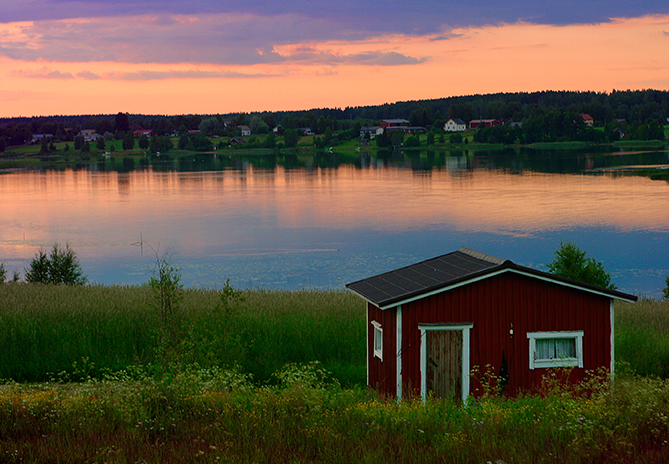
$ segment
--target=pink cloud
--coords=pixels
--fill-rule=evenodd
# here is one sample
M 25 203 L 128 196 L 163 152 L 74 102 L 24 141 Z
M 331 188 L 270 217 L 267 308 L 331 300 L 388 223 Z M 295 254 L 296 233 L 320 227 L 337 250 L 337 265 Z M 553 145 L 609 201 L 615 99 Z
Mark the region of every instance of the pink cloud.
M 57 70 L 52 70 L 46 67 L 44 67 L 37 70 L 16 70 L 11 72 L 11 76 L 12 75 L 16 77 L 27 78 L 52 79 L 73 79 L 74 77 L 71 73 L 67 72 L 64 73 Z

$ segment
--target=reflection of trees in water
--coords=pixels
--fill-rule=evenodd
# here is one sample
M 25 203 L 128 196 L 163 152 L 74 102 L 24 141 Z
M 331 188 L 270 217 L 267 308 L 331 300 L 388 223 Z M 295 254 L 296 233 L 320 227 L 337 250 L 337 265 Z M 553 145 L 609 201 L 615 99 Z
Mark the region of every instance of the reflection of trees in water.
M 451 149 L 388 149 L 350 154 L 343 154 L 321 150 L 311 151 L 292 151 L 287 153 L 249 154 L 232 152 L 190 154 L 182 156 L 165 154 L 145 156 L 141 158 L 125 157 L 110 157 L 88 164 L 82 163 L 74 166 L 74 170 L 91 170 L 103 172 L 127 172 L 150 169 L 159 172 L 186 172 L 259 169 L 273 171 L 279 167 L 292 170 L 298 169 L 335 168 L 346 165 L 362 169 L 402 168 L 417 171 L 426 171 L 447 169 L 451 171 L 498 170 L 513 173 L 528 171 L 550 173 L 573 173 L 613 169 L 628 166 L 659 165 L 668 164 L 669 158 L 666 151 L 626 151 L 599 146 L 573 149 L 513 147 L 494 149 L 475 149 L 462 147 Z

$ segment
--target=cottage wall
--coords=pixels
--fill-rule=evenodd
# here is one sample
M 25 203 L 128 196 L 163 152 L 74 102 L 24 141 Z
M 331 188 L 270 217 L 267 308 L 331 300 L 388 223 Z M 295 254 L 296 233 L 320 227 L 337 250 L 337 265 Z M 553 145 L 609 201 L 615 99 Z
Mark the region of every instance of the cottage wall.
M 510 394 L 537 388 L 548 368 L 529 369 L 530 354 L 528 332 L 583 330 L 584 368 L 573 368 L 570 379 L 579 380 L 583 378 L 586 370 L 592 370 L 602 366 L 608 368 L 611 364 L 610 342 L 611 338 L 610 298 L 511 272 L 507 272 L 415 301 L 402 306 L 402 359 L 403 395 L 407 395 L 410 390 L 420 394 L 420 338 L 419 323 L 474 323 L 471 330 L 470 357 L 471 367 L 491 365 L 496 374 L 500 373 L 503 355 L 506 360 L 510 380 L 505 391 Z M 392 392 L 389 386 L 396 373 L 380 363 L 370 363 L 370 385 L 380 384 L 382 391 Z M 470 392 L 475 395 L 480 385 L 473 377 L 470 383 Z M 396 310 L 386 310 L 388 323 L 391 327 Z M 377 307 L 372 317 L 379 319 L 384 316 Z M 384 339 L 389 334 L 384 331 Z
M 396 352 L 397 340 L 396 336 L 397 318 L 397 310 L 393 308 L 386 310 L 382 310 L 368 302 L 367 340 L 368 378 L 368 385 L 387 395 L 395 396 L 397 392 L 397 361 Z M 383 361 L 374 355 L 374 328 L 372 321 L 380 322 L 383 332 Z

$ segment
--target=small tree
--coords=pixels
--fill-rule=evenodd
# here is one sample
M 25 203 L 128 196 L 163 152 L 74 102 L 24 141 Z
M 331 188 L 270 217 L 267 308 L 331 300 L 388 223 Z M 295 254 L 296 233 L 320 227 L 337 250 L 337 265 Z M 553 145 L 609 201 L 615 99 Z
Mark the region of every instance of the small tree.
M 64 248 L 56 243 L 49 254 L 42 249 L 38 251 L 34 259 L 31 261 L 29 269 L 26 269 L 25 276 L 27 282 L 32 283 L 83 285 L 87 282 L 87 278 L 83 274 L 82 270 L 75 253 L 68 242 Z
M 125 150 L 129 150 L 133 149 L 135 144 L 134 135 L 132 131 L 128 130 L 123 137 L 122 142 L 122 148 Z
M 159 347 L 163 368 L 166 369 L 168 364 L 174 360 L 178 352 L 182 337 L 182 326 L 179 311 L 179 306 L 183 296 L 183 286 L 181 282 L 180 270 L 170 263 L 168 252 L 159 257 L 156 252 L 156 261 L 152 276 L 149 281 L 149 286 L 153 293 L 153 301 L 152 306 L 158 314 L 160 327 L 160 340 Z
M 420 146 L 420 140 L 418 136 L 414 135 L 408 137 L 405 142 L 404 145 L 407 147 L 416 147 Z
M 292 148 L 296 147 L 299 139 L 299 135 L 297 130 L 295 129 L 289 129 L 285 131 L 284 136 L 284 142 L 286 147 L 288 148 Z
M 663 297 L 665 300 L 669 300 L 669 275 L 665 276 L 665 287 L 663 290 Z
M 139 148 L 144 149 L 144 150 L 148 148 L 149 148 L 150 142 L 148 137 L 146 134 L 142 134 L 140 138 L 139 139 L 138 144 Z
M 603 264 L 597 261 L 592 258 L 586 257 L 586 253 L 573 243 L 560 241 L 560 246 L 555 252 L 555 257 L 553 261 L 547 264 L 549 271 L 556 275 L 573 279 L 578 281 L 614 290 L 618 287 L 611 281 L 611 275 L 604 268 Z
M 397 147 L 402 145 L 404 141 L 404 135 L 403 131 L 399 130 L 395 130 L 391 132 L 390 137 L 391 144 L 393 147 Z

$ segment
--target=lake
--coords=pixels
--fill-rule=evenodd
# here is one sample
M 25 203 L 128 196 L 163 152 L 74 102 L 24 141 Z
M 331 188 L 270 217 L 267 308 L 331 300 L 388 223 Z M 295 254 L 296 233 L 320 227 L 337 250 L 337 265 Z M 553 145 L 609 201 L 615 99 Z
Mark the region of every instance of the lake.
M 667 151 L 550 151 L 518 150 L 438 152 L 363 154 L 352 158 L 326 153 L 273 156 L 210 156 L 158 159 L 136 164 L 129 160 L 113 159 L 61 169 L 22 170 L 0 174 L 0 258 L 10 273 L 23 272 L 40 247 L 49 248 L 55 242 L 71 242 L 90 281 L 103 284 L 140 284 L 147 281 L 157 257 L 169 252 L 171 262 L 180 268 L 185 286 L 219 288 L 229 279 L 233 286 L 243 288 L 343 288 L 346 283 L 453 251 L 465 246 L 511 260 L 518 264 L 545 270 L 561 240 L 571 240 L 604 265 L 621 291 L 660 299 L 665 275 L 669 274 L 669 182 L 622 174 L 626 168 L 642 165 L 669 166 Z

